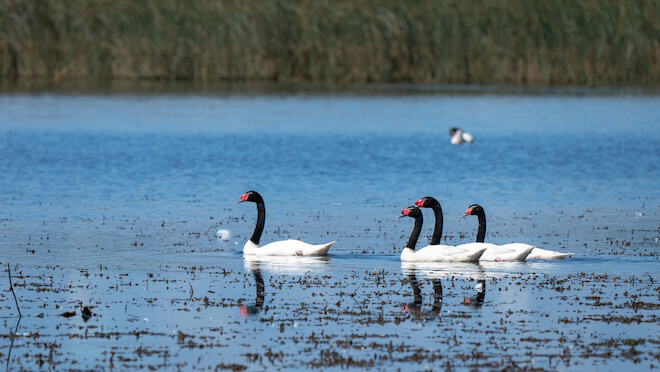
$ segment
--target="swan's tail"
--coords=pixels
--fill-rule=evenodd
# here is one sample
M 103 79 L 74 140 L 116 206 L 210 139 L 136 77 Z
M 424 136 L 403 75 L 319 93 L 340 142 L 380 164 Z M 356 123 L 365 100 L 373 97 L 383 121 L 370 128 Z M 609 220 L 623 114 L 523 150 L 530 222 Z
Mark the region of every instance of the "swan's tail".
M 482 248 L 484 249 L 479 249 L 475 250 L 472 254 L 471 253 L 466 261 L 467 262 L 478 262 L 481 257 L 487 249 L 487 247 Z
M 335 242 L 336 241 L 332 241 L 332 242 L 324 244 L 316 245 L 314 250 L 304 255 L 309 256 L 322 256 L 326 255 L 330 248 Z

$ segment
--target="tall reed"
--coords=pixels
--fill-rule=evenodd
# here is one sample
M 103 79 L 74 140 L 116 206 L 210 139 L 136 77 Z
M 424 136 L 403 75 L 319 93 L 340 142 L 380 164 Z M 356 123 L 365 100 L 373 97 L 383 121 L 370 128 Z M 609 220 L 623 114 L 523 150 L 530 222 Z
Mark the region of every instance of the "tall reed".
M 660 84 L 660 0 L 548 0 L 540 1 L 518 0 L 281 0 L 259 1 L 255 0 L 5 0 L 0 2 L 0 78 L 92 79 L 147 79 L 384 82 L 512 84 Z

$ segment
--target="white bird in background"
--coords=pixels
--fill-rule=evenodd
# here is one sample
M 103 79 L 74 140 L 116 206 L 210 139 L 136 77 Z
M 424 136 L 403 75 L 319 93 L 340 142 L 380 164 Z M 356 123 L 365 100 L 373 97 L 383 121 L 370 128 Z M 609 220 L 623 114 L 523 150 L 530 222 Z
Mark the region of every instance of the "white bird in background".
M 460 145 L 464 143 L 472 143 L 474 139 L 473 140 L 473 136 L 468 133 L 464 132 L 461 128 L 453 127 L 449 130 L 449 133 L 452 137 L 450 141 L 451 145 Z

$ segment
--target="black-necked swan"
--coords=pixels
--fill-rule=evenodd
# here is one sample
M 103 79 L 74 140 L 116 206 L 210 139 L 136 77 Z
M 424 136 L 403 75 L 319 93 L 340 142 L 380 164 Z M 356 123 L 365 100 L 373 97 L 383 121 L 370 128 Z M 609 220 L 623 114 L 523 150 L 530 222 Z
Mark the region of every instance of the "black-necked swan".
M 480 250 L 462 248 L 450 246 L 428 246 L 416 251 L 415 247 L 421 231 L 423 220 L 421 211 L 414 205 L 402 210 L 399 218 L 404 217 L 409 217 L 414 218 L 415 222 L 414 228 L 407 244 L 403 250 L 401 256 L 401 261 L 424 262 L 477 262 L 487 247 Z
M 516 243 L 500 245 L 489 244 L 490 246 L 481 259 L 483 261 L 524 261 L 534 247 L 528 244 Z M 482 244 L 487 244 L 489 243 L 484 243 L 486 231 L 486 221 L 485 212 L 481 206 L 477 204 L 472 204 L 465 212 L 462 217 L 470 215 L 477 215 L 479 224 L 476 240 L 476 243 L 469 243 L 462 246 L 467 246 L 478 247 Z
M 252 236 L 246 243 L 243 249 L 244 255 L 275 256 L 321 256 L 326 255 L 328 251 L 335 241 L 326 244 L 314 245 L 297 240 L 292 239 L 270 243 L 261 247 L 258 245 L 265 225 L 265 207 L 263 199 L 259 193 L 255 191 L 248 191 L 240 197 L 239 203 L 244 202 L 256 202 L 258 214 L 255 229 Z
M 443 245 L 439 245 L 441 239 L 443 228 L 443 212 L 440 204 L 434 197 L 425 197 L 414 202 L 416 206 L 422 208 L 430 208 L 433 210 L 436 222 L 430 245 L 442 249 L 441 247 L 448 247 Z M 512 260 L 510 259 L 503 259 L 499 256 L 490 257 L 493 255 L 487 255 L 489 251 L 496 253 L 501 253 L 501 249 L 497 245 L 488 243 L 483 243 L 483 239 L 481 242 L 477 243 L 464 244 L 457 246 L 463 249 L 475 251 L 486 249 L 485 253 L 480 257 L 480 261 L 491 261 Z M 485 228 L 485 218 L 484 220 L 484 230 Z
M 461 128 L 456 127 L 452 127 L 449 131 L 449 133 L 451 137 L 450 143 L 453 145 L 459 145 L 465 143 L 472 143 L 473 141 L 473 136 L 468 133 L 464 132 Z
M 574 254 L 572 253 L 564 253 L 542 249 L 531 245 L 520 243 L 514 243 L 501 245 L 499 247 L 508 249 L 514 252 L 522 252 L 525 250 L 530 249 L 530 251 L 525 258 L 530 259 L 561 259 Z M 479 222 L 479 229 L 477 235 L 477 242 L 482 242 L 485 240 L 486 226 L 486 221 L 485 212 L 481 206 L 475 203 L 466 210 L 463 216 L 472 215 L 477 215 Z M 489 258 L 489 250 L 483 255 Z

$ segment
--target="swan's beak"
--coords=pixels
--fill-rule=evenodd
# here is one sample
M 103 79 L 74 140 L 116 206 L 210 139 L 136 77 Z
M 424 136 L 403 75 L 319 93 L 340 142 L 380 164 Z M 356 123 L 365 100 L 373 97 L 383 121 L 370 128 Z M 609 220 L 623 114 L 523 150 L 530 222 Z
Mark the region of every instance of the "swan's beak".
M 237 204 L 247 201 L 248 197 L 247 193 L 243 194 L 240 197 L 241 200 L 237 202 Z
M 467 209 L 460 218 L 463 218 L 469 215 L 471 215 L 472 210 L 471 209 Z
M 419 201 L 418 199 L 415 203 L 414 202 L 415 206 L 419 207 L 423 207 L 424 203 L 424 202 L 421 198 Z

